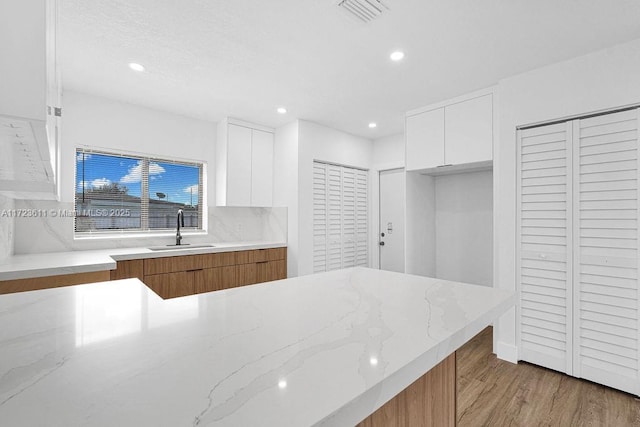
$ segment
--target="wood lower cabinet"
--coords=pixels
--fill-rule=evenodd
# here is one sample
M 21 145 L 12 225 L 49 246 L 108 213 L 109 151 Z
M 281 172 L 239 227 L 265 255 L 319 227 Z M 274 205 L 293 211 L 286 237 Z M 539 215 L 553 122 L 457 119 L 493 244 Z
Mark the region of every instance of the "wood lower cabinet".
M 456 426 L 456 353 L 453 353 L 390 400 L 355 427 L 383 427 L 400 426 L 423 427 L 435 426 L 450 427 Z
M 176 272 L 144 276 L 144 283 L 161 297 L 165 299 L 195 294 L 195 271 L 182 271 L 180 272 Z
M 257 283 L 272 281 L 281 279 L 286 278 L 286 264 L 285 260 L 275 260 L 266 262 L 256 263 L 256 267 Z
M 235 269 L 238 281 L 237 286 L 242 286 L 249 285 L 257 283 L 257 263 L 251 263 L 247 264 L 236 265 Z
M 106 281 L 110 281 L 110 274 L 108 270 L 100 271 L 49 276 L 33 278 L 17 279 L 0 281 L 0 294 L 5 294 L 28 291 L 82 284 Z
M 265 249 L 207 254 L 165 257 L 140 260 L 119 261 L 116 269 L 111 272 L 111 280 L 126 278 L 137 277 L 161 297 L 167 299 L 199 293 L 215 291 L 286 278 L 286 248 Z
M 138 259 L 134 260 L 117 261 L 117 266 L 115 270 L 111 270 L 110 275 L 110 279 L 114 280 L 132 278 L 137 278 L 143 281 L 144 272 L 143 263 L 143 259 Z
M 268 249 L 239 252 L 238 261 L 236 268 L 236 272 L 238 279 L 238 286 L 242 286 L 282 279 L 286 278 L 286 248 L 278 248 L 274 249 Z
M 220 267 L 198 270 L 194 272 L 194 277 L 195 293 L 202 293 L 226 289 L 238 286 L 237 274 L 236 273 L 236 266 L 227 266 L 223 267 Z

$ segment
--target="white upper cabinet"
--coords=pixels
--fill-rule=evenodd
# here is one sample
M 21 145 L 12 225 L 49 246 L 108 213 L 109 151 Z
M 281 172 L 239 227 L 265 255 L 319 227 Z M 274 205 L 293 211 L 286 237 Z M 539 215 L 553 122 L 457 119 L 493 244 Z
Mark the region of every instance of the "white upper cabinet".
M 434 110 L 407 117 L 406 122 L 406 166 L 407 170 L 412 170 L 435 167 L 442 165 L 444 161 L 445 151 L 445 117 L 444 108 L 440 108 Z
M 251 206 L 272 206 L 273 192 L 273 171 L 274 149 L 274 134 L 272 133 L 259 130 L 252 130 L 251 173 Z
M 273 163 L 274 135 L 271 129 L 233 119 L 225 119 L 219 125 L 216 152 L 216 202 L 218 206 L 242 206 L 265 207 L 272 206 L 273 188 Z
M 0 193 L 13 198 L 36 199 L 53 199 L 57 197 L 58 134 L 60 107 L 60 87 L 59 69 L 56 59 L 57 2 L 53 0 L 27 0 L 0 3 L 0 56 L 6 60 L 0 62 L 0 141 L 4 155 L 0 162 Z
M 230 124 L 228 126 L 228 140 L 226 206 L 251 206 L 252 165 L 252 129 Z
M 407 113 L 405 134 L 406 144 L 406 167 L 408 171 L 430 169 L 443 166 L 475 165 L 492 162 L 493 138 L 493 92 L 484 90 L 434 106 L 420 109 Z
M 444 146 L 444 163 L 453 165 L 492 160 L 493 134 L 492 95 L 490 94 L 454 104 L 445 107 L 445 128 L 446 142 Z

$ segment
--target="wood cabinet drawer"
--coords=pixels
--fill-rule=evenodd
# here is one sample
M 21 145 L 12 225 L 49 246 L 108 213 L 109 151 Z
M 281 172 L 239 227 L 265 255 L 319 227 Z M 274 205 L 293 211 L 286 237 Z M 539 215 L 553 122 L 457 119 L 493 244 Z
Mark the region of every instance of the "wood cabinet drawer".
M 257 283 L 257 263 L 251 263 L 249 264 L 243 264 L 235 266 L 236 274 L 237 286 L 242 286 L 249 285 Z
M 271 261 L 256 263 L 256 283 L 266 282 L 276 280 L 282 279 L 286 278 L 286 262 L 283 260 L 274 260 L 276 261 Z
M 149 275 L 144 276 L 144 283 L 163 299 L 179 297 L 194 294 L 195 292 L 194 280 L 196 271 L 184 271 L 182 272 L 178 272 L 161 274 Z
M 225 267 L 207 268 L 209 269 L 198 270 L 194 272 L 194 284 L 196 293 L 201 293 L 214 291 L 232 288 L 237 286 L 237 281 L 236 266 L 223 266 Z
M 145 276 L 158 274 L 193 270 L 197 269 L 195 256 L 175 256 L 171 257 L 167 257 L 148 259 L 144 259 L 144 272 Z
M 243 251 L 237 252 L 237 258 L 236 260 L 237 264 L 245 264 L 277 260 L 286 259 L 286 248 L 272 248 L 270 249 L 263 249 Z
M 223 252 L 218 253 L 191 255 L 168 257 L 148 259 L 144 259 L 144 274 L 146 275 L 195 270 L 200 269 L 227 266 L 236 264 L 236 252 Z

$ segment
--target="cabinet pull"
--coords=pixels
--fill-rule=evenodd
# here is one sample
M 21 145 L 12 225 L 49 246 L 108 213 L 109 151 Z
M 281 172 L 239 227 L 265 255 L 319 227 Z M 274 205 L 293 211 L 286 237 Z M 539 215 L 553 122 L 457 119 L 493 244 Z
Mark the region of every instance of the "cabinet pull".
M 439 168 L 442 167 L 446 167 L 453 166 L 453 164 L 442 164 L 444 165 L 440 165 L 436 166 Z
M 257 261 L 256 264 L 263 264 L 269 262 L 266 260 L 264 261 Z
M 200 271 L 204 270 L 201 268 L 200 269 L 196 269 L 186 270 L 186 272 L 191 272 Z

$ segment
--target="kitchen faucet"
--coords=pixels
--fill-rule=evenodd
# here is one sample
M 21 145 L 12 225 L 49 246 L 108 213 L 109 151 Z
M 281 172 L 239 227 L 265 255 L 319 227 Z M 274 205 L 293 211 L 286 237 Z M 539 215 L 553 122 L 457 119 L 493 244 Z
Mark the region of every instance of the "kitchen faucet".
M 176 245 L 181 245 L 182 236 L 181 235 L 180 230 L 181 226 L 184 227 L 184 216 L 183 209 L 178 209 L 177 218 L 176 242 Z

